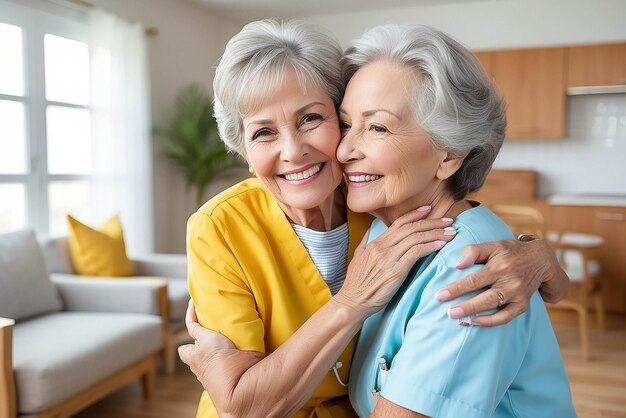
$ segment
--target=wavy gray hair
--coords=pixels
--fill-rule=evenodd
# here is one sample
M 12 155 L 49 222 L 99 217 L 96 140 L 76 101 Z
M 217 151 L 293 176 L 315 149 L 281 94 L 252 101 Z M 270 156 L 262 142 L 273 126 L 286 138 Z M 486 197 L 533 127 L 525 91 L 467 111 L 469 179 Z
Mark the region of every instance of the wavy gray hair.
M 254 107 L 266 94 L 276 88 L 280 83 L 284 73 L 289 66 L 294 70 L 303 90 L 310 86 L 324 89 L 333 100 L 337 109 L 342 99 L 345 85 L 342 78 L 340 63 L 342 50 L 337 41 L 318 27 L 302 21 L 280 21 L 273 19 L 268 19 L 249 23 L 227 43 L 224 53 L 219 62 L 213 83 L 214 97 L 214 114 L 216 118 L 221 139 L 230 150 L 244 156 L 244 134 L 242 122 L 246 111 Z
M 435 147 L 466 158 L 457 172 L 448 179 L 447 186 L 457 200 L 481 187 L 502 145 L 506 126 L 506 118 L 504 101 L 497 91 L 473 54 L 460 44 L 440 31 L 422 25 L 382 25 L 369 30 L 360 38 L 352 42 L 342 60 L 342 69 L 346 82 L 363 66 L 376 60 L 387 60 L 410 67 L 419 75 L 422 81 L 412 101 L 416 119 L 427 133 Z

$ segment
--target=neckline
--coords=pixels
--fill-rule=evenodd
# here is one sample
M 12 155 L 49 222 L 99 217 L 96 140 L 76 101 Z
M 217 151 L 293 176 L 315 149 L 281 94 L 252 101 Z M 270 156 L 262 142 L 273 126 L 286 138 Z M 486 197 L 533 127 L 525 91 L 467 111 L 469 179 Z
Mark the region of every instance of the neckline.
M 345 232 L 348 228 L 348 222 L 346 222 L 331 230 L 327 231 L 318 231 L 298 224 L 292 223 L 291 224 L 294 229 L 298 231 L 301 231 L 310 235 L 321 237 L 336 235 Z

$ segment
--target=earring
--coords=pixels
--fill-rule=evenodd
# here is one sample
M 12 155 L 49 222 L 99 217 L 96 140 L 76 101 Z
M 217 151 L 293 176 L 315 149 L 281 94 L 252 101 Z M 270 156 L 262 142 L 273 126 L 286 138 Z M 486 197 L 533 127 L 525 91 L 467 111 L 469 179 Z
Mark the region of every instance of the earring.
M 255 175 L 255 171 L 253 167 L 251 166 L 249 166 L 248 170 L 250 174 L 254 175 L 253 176 Z

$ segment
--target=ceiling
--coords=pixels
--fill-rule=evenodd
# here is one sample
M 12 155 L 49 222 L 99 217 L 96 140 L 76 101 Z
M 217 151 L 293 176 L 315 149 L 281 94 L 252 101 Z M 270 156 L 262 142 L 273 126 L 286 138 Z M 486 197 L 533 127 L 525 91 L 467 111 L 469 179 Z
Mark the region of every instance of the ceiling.
M 280 17 L 287 18 L 340 13 L 344 12 L 374 10 L 384 8 L 397 8 L 433 5 L 476 2 L 485 0 L 359 0 L 316 0 L 312 1 L 294 0 L 191 0 L 194 2 L 222 15 L 241 21 L 249 21 L 272 17 Z

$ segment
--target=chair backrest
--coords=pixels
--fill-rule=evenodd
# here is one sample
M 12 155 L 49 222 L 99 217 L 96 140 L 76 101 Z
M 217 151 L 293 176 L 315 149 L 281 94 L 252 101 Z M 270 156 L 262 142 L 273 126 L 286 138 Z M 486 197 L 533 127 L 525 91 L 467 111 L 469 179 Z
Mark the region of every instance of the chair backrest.
M 520 234 L 533 234 L 541 238 L 545 238 L 545 221 L 541 212 L 533 207 L 518 205 L 506 205 L 499 204 L 491 206 L 491 210 L 503 220 L 511 229 L 516 236 Z
M 56 236 L 54 237 L 44 237 L 40 239 L 40 243 L 44 256 L 46 262 L 46 266 L 49 273 L 76 274 L 75 270 L 72 265 L 68 240 L 67 236 Z
M 492 211 L 500 217 L 511 229 L 515 235 L 522 234 L 533 234 L 546 240 L 553 249 L 560 264 L 573 282 L 587 282 L 590 277 L 598 273 L 599 268 L 595 262 L 590 263 L 594 258 L 593 250 L 602 246 L 602 238 L 585 234 L 576 234 L 551 230 L 548 232 L 542 212 L 532 207 L 519 205 L 493 205 Z

